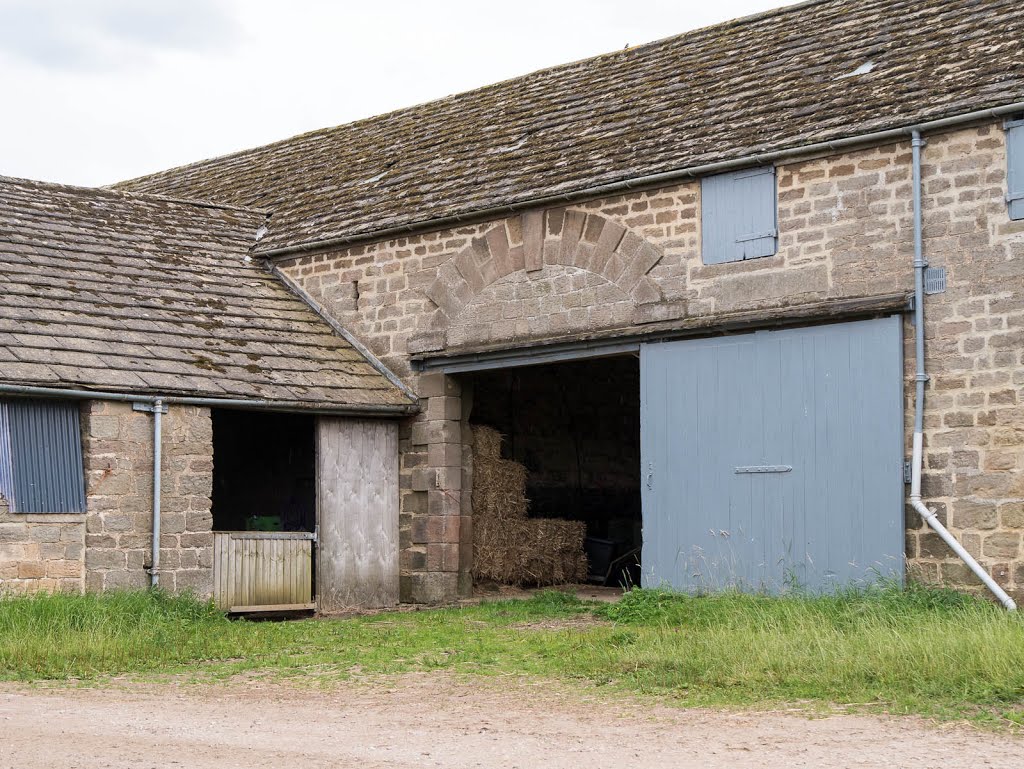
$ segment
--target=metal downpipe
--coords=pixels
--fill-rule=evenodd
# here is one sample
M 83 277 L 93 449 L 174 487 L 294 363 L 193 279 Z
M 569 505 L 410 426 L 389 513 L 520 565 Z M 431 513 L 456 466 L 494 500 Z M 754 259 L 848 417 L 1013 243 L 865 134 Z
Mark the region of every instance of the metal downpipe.
M 163 402 L 160 398 L 153 402 L 153 439 L 154 443 L 153 458 L 153 499 L 152 522 L 152 538 L 151 587 L 159 587 L 159 576 L 161 533 L 161 474 L 162 452 L 162 420 Z
M 915 403 L 910 504 L 995 596 L 1005 608 L 1011 611 L 1016 609 L 1016 603 L 992 578 L 989 574 L 959 542 L 938 519 L 934 512 L 922 502 L 920 489 L 923 461 L 923 418 L 926 375 L 924 351 L 924 271 L 927 264 L 923 257 L 921 182 L 921 149 L 924 143 L 919 130 L 913 130 L 912 136 L 913 190 L 914 267 L 915 273 L 915 357 L 916 361 L 915 390 Z

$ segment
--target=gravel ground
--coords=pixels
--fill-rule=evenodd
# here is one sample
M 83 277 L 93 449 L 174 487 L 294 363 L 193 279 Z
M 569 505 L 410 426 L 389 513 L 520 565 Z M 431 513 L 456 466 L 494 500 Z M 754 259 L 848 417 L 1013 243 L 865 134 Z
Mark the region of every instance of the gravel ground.
M 212 685 L 175 682 L 155 684 L 118 682 L 98 688 L 0 686 L 0 769 L 99 769 L 318 767 L 392 768 L 397 767 L 522 767 L 646 769 L 699 767 L 706 769 L 749 767 L 943 767 L 1024 767 L 1024 738 L 985 732 L 963 725 L 933 725 L 921 719 L 842 715 L 815 718 L 793 713 L 743 713 L 677 709 L 602 696 L 586 691 L 517 680 L 464 680 L 441 674 L 417 674 L 381 681 L 331 684 L 329 688 L 251 680 Z

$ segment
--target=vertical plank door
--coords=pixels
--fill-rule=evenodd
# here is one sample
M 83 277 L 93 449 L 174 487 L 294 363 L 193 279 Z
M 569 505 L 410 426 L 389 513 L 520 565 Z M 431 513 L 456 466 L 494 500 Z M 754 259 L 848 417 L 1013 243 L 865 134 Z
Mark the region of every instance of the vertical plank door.
M 644 345 L 641 354 L 641 421 L 644 585 L 702 591 L 732 588 L 776 592 L 796 588 L 826 591 L 889 577 L 904 577 L 903 382 L 901 319 L 895 317 Z
M 318 605 L 321 612 L 335 612 L 350 608 L 376 608 L 396 605 L 399 597 L 399 540 L 398 426 L 395 422 L 369 419 L 319 418 L 317 432 L 317 500 L 319 535 L 317 570 Z

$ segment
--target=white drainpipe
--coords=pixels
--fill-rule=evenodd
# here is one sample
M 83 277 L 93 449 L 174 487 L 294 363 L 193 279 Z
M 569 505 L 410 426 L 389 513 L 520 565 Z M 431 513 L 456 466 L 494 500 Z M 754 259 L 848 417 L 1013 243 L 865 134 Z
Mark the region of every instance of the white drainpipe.
M 912 134 L 915 295 L 915 348 L 916 370 L 915 416 L 913 440 L 910 504 L 998 599 L 1005 608 L 1012 611 L 1016 609 L 1016 603 L 992 578 L 989 574 L 943 525 L 934 513 L 922 502 L 920 489 L 923 459 L 923 417 L 925 386 L 928 377 L 925 371 L 924 344 L 924 271 L 927 264 L 923 257 L 921 182 L 921 149 L 924 144 L 919 130 L 913 130 Z
M 152 537 L 151 586 L 156 588 L 159 584 L 159 571 L 161 536 L 161 472 L 162 450 L 162 419 L 163 403 L 162 399 L 156 399 L 153 404 L 153 440 L 154 444 L 153 463 Z

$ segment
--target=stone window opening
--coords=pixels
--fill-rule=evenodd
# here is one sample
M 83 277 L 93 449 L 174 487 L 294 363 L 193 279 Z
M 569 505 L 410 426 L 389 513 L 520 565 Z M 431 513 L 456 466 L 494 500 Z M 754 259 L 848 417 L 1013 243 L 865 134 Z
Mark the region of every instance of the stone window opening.
M 1024 114 L 1018 114 L 1004 123 L 1006 139 L 1007 169 L 1007 192 L 1006 197 L 1010 220 L 1024 220 Z
M 79 404 L 75 401 L 46 399 L 14 398 L 0 400 L 0 498 L 5 499 L 11 513 L 85 513 L 86 505 Z
M 775 167 L 766 166 L 707 176 L 701 179 L 701 251 L 704 264 L 716 264 L 771 256 L 777 252 L 777 204 Z

